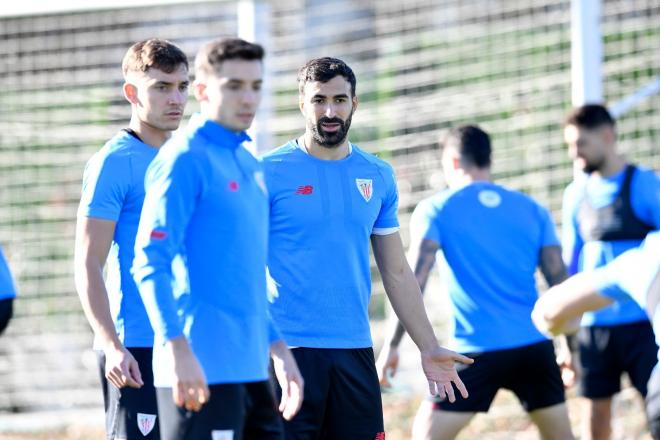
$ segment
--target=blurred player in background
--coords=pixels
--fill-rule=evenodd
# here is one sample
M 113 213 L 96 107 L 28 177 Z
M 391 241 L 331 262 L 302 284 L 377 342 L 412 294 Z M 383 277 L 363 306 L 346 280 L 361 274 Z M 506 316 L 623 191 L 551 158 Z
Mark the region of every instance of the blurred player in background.
M 270 216 L 269 268 L 279 296 L 270 307 L 273 317 L 292 349 L 306 382 L 305 399 L 300 413 L 284 426 L 287 439 L 327 438 L 338 439 L 384 439 L 382 403 L 374 360 L 367 308 L 371 291 L 369 248 L 370 240 L 385 289 L 396 312 L 408 329 L 421 352 L 422 365 L 432 393 L 454 400 L 453 382 L 464 397 L 468 394 L 456 373 L 455 362 L 472 362 L 466 358 L 439 346 L 425 312 L 419 288 L 405 258 L 398 230 L 397 208 L 398 196 L 393 170 L 390 165 L 349 142 L 348 135 L 352 117 L 358 105 L 355 76 L 351 68 L 338 58 L 320 58 L 309 61 L 299 71 L 299 107 L 306 121 L 306 133 L 266 155 L 263 159 L 270 200 Z
M 261 96 L 263 47 L 237 38 L 223 38 L 207 43 L 199 50 L 195 62 L 194 93 L 202 112 L 193 116 L 184 133 L 174 138 L 163 147 L 147 172 L 147 192 L 137 237 L 134 274 L 155 332 L 154 357 L 154 380 L 157 391 L 162 435 L 165 440 L 278 439 L 282 437 L 282 427 L 268 375 L 268 351 L 272 354 L 276 376 L 283 390 L 280 408 L 285 419 L 291 418 L 299 409 L 303 391 L 303 382 L 292 355 L 269 320 L 266 281 L 268 229 L 268 202 L 261 165 L 241 144 L 249 139 L 245 131 L 252 124 Z M 184 255 L 187 272 L 171 268 L 179 254 Z
M 441 275 L 453 307 L 453 330 L 451 347 L 475 359 L 475 364 L 459 367 L 459 374 L 471 395 L 452 404 L 438 399 L 422 403 L 412 431 L 415 439 L 453 439 L 477 412 L 487 412 L 498 390 L 503 387 L 514 392 L 540 431 L 542 439 L 572 439 L 560 372 L 555 360 L 553 343 L 535 328 L 530 315 L 537 297 L 535 270 L 539 267 L 549 285 L 555 285 L 567 278 L 553 221 L 548 211 L 526 195 L 491 182 L 491 144 L 489 136 L 477 126 L 467 125 L 451 130 L 443 143 L 442 166 L 449 189 L 420 202 L 412 215 L 410 226 L 411 240 L 409 257 L 420 286 L 424 289 L 437 255 L 441 257 Z M 392 335 L 386 339 L 377 364 L 382 385 L 388 386 L 388 372 L 395 373 L 398 363 L 398 346 L 405 330 L 399 322 Z
M 13 303 L 16 296 L 16 289 L 10 269 L 1 247 L 0 249 L 0 335 L 2 334 L 8 325 L 13 315 Z
M 553 288 L 538 300 L 533 313 L 534 321 L 540 330 L 554 334 L 576 331 L 583 313 L 609 306 L 614 301 L 626 301 L 633 300 L 649 314 L 655 334 L 656 341 L 660 340 L 660 252 L 660 231 L 650 232 L 640 247 L 626 251 L 609 263 L 596 269 L 582 272 Z M 654 439 L 660 440 L 660 368 L 656 365 L 647 384 L 646 407 L 649 424 Z M 652 353 L 658 358 L 660 351 Z
M 660 180 L 654 171 L 633 165 L 617 152 L 615 122 L 603 105 L 586 105 L 575 109 L 567 117 L 564 128 L 564 136 L 570 156 L 585 174 L 577 177 L 565 190 L 562 212 L 562 243 L 565 261 L 570 274 L 603 266 L 625 251 L 639 245 L 646 235 L 660 226 Z M 617 302 L 599 311 L 585 313 L 577 339 L 579 354 L 579 393 L 588 399 L 583 420 L 583 438 L 609 439 L 611 434 L 611 397 L 620 390 L 622 373 L 626 372 L 635 388 L 644 396 L 648 379 L 657 360 L 655 355 L 657 348 L 647 315 L 636 302 L 631 300 Z M 569 356 L 566 367 L 572 368 Z
M 128 127 L 115 134 L 88 162 L 84 172 L 82 195 L 78 212 L 75 252 L 75 281 L 82 307 L 95 335 L 94 347 L 97 351 L 102 378 L 106 416 L 107 439 L 159 439 L 156 396 L 153 385 L 152 364 L 153 333 L 145 309 L 130 271 L 134 255 L 134 244 L 145 193 L 144 184 L 145 172 L 161 146 L 179 126 L 187 99 L 189 82 L 187 57 L 179 48 L 165 40 L 151 39 L 136 43 L 127 51 L 122 64 L 124 79 L 123 92 L 133 111 Z M 107 259 L 107 282 L 103 277 L 103 269 Z

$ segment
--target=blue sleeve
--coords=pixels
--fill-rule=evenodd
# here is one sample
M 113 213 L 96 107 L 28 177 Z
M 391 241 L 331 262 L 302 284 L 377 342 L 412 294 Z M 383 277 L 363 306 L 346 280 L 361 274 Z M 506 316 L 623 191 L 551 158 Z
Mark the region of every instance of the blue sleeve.
M 269 311 L 267 312 L 268 324 L 268 330 L 269 344 L 271 344 L 277 341 L 282 340 L 283 340 L 283 338 Z
M 416 207 L 410 219 L 410 231 L 411 241 L 420 241 L 424 239 L 433 241 L 437 243 L 441 246 L 442 240 L 441 233 L 437 220 L 437 210 L 430 200 L 422 200 Z
M 126 194 L 130 188 L 131 180 L 131 164 L 128 156 L 114 155 L 103 155 L 99 152 L 87 162 L 83 176 L 82 194 L 78 211 L 78 216 L 98 218 L 107 220 L 118 221 Z
M 12 298 L 16 297 L 16 290 L 13 278 L 7 262 L 3 252 L 0 247 L 0 299 L 5 299 Z
M 577 201 L 575 182 L 572 182 L 566 189 L 563 196 L 562 211 L 562 235 L 561 240 L 563 259 L 570 276 L 578 272 L 579 258 L 582 248 L 584 244 L 579 234 L 576 215 L 578 199 Z
M 385 196 L 378 216 L 374 224 L 374 232 L 379 229 L 384 230 L 399 227 L 398 214 L 398 192 L 396 184 L 396 180 L 394 176 L 394 172 L 391 166 L 387 165 L 386 169 L 381 170 L 381 174 L 383 178 L 386 189 Z
M 660 229 L 660 177 L 653 170 L 639 169 L 635 175 L 631 184 L 631 202 L 634 211 L 640 220 L 651 225 L 656 229 Z
M 639 284 L 640 276 L 639 278 L 638 268 L 643 266 L 643 262 L 639 260 L 639 252 L 638 247 L 625 252 L 606 265 L 594 270 L 595 288 L 602 294 L 616 301 L 626 301 L 632 298 L 644 308 L 644 302 L 645 292 L 641 291 Z
M 183 335 L 183 327 L 178 317 L 174 295 L 172 287 L 174 280 L 172 269 L 172 261 L 181 250 L 189 220 L 196 207 L 196 202 L 203 192 L 204 176 L 204 169 L 189 151 L 173 155 L 161 155 L 162 150 L 147 170 L 146 185 L 147 189 L 136 240 L 133 274 L 156 336 L 165 341 Z
M 554 222 L 549 211 L 545 208 L 538 204 L 541 229 L 541 247 L 553 246 L 557 246 L 560 244 L 559 240 L 557 236 L 556 229 Z

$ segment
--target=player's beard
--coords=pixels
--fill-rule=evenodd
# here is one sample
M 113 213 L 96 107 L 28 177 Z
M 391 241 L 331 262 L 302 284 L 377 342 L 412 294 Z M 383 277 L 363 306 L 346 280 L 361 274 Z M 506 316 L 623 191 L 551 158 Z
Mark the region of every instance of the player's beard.
M 606 162 L 605 158 L 601 158 L 598 160 L 592 160 L 590 161 L 586 159 L 583 159 L 583 164 L 584 164 L 582 168 L 585 173 L 590 174 L 594 172 L 602 170 L 605 166 L 605 162 Z
M 318 120 L 317 124 L 310 126 L 313 138 L 316 143 L 321 146 L 329 149 L 336 148 L 342 144 L 347 137 L 352 120 L 353 112 L 352 110 L 347 119 L 344 121 L 339 118 L 331 118 L 323 117 Z M 326 132 L 322 127 L 321 123 L 334 123 L 339 124 L 340 128 L 335 132 Z

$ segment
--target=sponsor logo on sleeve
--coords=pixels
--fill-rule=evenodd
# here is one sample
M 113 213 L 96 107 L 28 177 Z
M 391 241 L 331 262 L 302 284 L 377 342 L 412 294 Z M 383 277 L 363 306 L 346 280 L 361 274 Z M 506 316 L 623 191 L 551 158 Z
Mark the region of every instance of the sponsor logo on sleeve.
M 147 436 L 153 429 L 155 427 L 156 415 L 151 414 L 137 413 L 137 424 L 139 429 L 143 436 Z
M 165 231 L 159 230 L 152 230 L 152 232 L 150 234 L 150 238 L 156 240 L 162 240 L 166 238 L 167 237 L 167 233 Z
M 372 179 L 359 179 L 355 179 L 358 190 L 366 202 L 370 201 L 372 197 Z
M 314 187 L 311 185 L 300 185 L 302 186 L 298 186 L 297 190 L 295 192 L 296 195 L 311 195 L 313 192 Z

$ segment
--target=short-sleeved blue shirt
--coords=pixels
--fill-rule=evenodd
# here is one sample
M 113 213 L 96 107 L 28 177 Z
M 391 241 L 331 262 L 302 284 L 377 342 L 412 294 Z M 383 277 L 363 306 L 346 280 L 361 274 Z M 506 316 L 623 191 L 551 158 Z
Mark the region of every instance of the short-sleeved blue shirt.
M 439 245 L 438 259 L 441 276 L 453 306 L 453 330 L 450 346 L 461 352 L 480 352 L 519 347 L 547 339 L 536 328 L 531 319 L 531 312 L 538 297 L 535 281 L 535 275 L 542 247 L 559 245 L 555 228 L 548 211 L 526 195 L 489 182 L 476 182 L 458 189 L 447 190 L 420 202 L 412 215 L 410 228 L 413 241 L 424 239 L 433 241 Z
M 268 266 L 279 295 L 271 306 L 271 314 L 288 345 L 315 348 L 360 348 L 372 346 L 368 316 L 368 307 L 371 291 L 371 277 L 369 259 L 370 235 L 375 234 L 386 234 L 398 231 L 397 207 L 398 197 L 393 171 L 390 165 L 352 144 L 349 156 L 340 160 L 322 160 L 308 154 L 293 140 L 264 156 L 263 160 L 270 200 L 270 232 Z
M 144 143 L 134 136 L 122 130 L 104 145 L 88 162 L 84 171 L 82 193 L 77 216 L 110 220 L 116 222 L 115 232 L 107 260 L 107 272 L 106 285 L 111 313 L 119 339 L 126 347 L 151 347 L 153 343 L 153 333 L 145 309 L 130 271 L 134 256 L 134 244 L 145 194 L 144 181 L 146 170 L 159 150 Z
M 3 252 L 1 247 L 0 250 L 0 300 L 16 297 L 16 289 L 12 275 Z
M 584 243 L 579 233 L 578 212 L 584 196 L 594 208 L 600 208 L 611 204 L 621 191 L 625 173 L 625 168 L 621 172 L 606 178 L 584 174 L 578 177 L 565 189 L 562 211 L 562 245 L 565 262 L 571 275 L 578 272 L 591 270 L 605 265 L 627 250 L 638 247 L 642 240 L 595 241 Z M 657 229 L 660 225 L 660 180 L 653 170 L 638 167 L 632 178 L 630 192 L 632 209 L 636 216 L 645 223 L 653 226 Z M 633 301 L 619 301 L 601 310 L 585 313 L 581 324 L 585 326 L 602 326 L 623 324 L 647 319 L 646 313 Z

